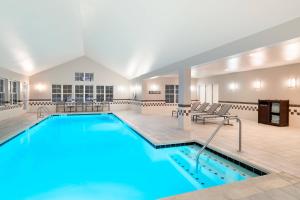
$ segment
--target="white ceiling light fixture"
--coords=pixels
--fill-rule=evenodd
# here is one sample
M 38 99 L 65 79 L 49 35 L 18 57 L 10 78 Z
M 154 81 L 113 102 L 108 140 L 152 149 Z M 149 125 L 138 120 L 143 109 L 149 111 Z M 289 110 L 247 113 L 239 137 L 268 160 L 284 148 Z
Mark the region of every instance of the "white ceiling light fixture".
M 256 66 L 260 66 L 264 64 L 265 60 L 265 53 L 262 51 L 258 51 L 260 52 L 256 52 L 252 53 L 249 55 L 251 60 L 252 65 Z
M 240 60 L 237 56 L 236 58 L 231 58 L 228 60 L 227 61 L 227 69 L 226 67 L 225 71 L 235 71 L 237 70 L 239 66 Z
M 295 60 L 300 57 L 300 43 L 291 43 L 293 44 L 288 44 L 284 49 L 284 59 L 288 60 L 286 61 L 291 61 Z
M 33 63 L 29 60 L 26 60 L 20 63 L 20 64 L 25 72 L 32 72 L 34 69 Z

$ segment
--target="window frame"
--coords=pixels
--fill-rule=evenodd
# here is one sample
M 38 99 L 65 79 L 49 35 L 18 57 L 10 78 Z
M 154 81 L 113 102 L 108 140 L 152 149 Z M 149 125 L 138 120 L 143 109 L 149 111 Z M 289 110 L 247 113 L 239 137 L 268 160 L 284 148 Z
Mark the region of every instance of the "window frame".
M 94 80 L 94 73 L 84 73 L 84 81 L 91 82 L 95 81 Z
M 105 86 L 105 101 L 109 102 L 113 102 L 114 94 L 114 86 Z
M 0 78 L 0 82 L 3 82 L 1 83 L 3 84 L 0 83 L 0 106 L 4 106 L 5 104 L 5 102 L 6 98 L 5 100 L 6 95 L 5 84 L 5 79 Z
M 52 96 L 52 102 L 61 102 L 62 100 L 62 85 L 58 84 L 52 84 L 52 93 L 51 98 Z
M 75 102 L 84 102 L 84 85 L 75 85 L 75 91 L 74 89 L 75 97 Z
M 96 101 L 99 102 L 104 102 L 105 100 L 105 86 L 103 85 L 97 85 L 96 88 Z
M 175 85 L 175 103 L 178 103 L 179 101 L 179 85 Z
M 179 85 L 167 84 L 165 86 L 165 102 L 168 103 L 178 103 L 179 93 Z
M 85 80 L 85 76 L 84 72 L 75 72 L 75 81 L 84 81 Z
M 94 85 L 85 85 L 84 90 L 84 101 L 87 102 L 91 102 L 93 101 L 94 93 Z
M 9 93 L 10 99 L 10 103 L 11 105 L 15 105 L 19 103 L 20 95 L 20 81 L 10 81 L 10 95 Z
M 63 102 L 72 102 L 73 86 L 74 85 L 67 84 L 66 85 L 62 85 L 62 98 Z

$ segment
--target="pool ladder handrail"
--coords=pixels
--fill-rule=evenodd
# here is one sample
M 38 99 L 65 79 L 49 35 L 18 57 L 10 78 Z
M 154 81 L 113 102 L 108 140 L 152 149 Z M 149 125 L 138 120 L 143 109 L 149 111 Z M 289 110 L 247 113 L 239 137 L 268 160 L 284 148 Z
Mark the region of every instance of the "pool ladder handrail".
M 196 156 L 196 171 L 198 171 L 199 163 L 200 156 L 202 153 L 210 143 L 212 140 L 223 126 L 227 124 L 224 123 L 227 122 L 229 123 L 230 118 L 231 119 L 236 119 L 239 125 L 239 143 L 238 152 L 241 152 L 242 150 L 242 123 L 240 119 L 236 116 L 232 117 L 228 117 L 223 120 L 217 127 L 211 135 L 204 145 L 198 152 Z
M 48 108 L 47 108 L 43 106 L 39 107 L 38 106 L 37 113 L 37 119 L 42 118 L 43 118 L 46 116 L 44 115 L 49 113 L 49 112 Z

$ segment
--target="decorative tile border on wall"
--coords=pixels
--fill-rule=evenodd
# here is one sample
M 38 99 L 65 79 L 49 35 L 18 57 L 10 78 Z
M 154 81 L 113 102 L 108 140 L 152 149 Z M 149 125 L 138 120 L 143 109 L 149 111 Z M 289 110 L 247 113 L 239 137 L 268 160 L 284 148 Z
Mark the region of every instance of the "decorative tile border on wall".
M 290 107 L 289 111 L 290 115 L 295 115 L 300 116 L 300 109 L 297 105 L 297 107 L 291 107 L 293 108 Z
M 56 104 L 54 102 L 47 100 L 41 101 L 43 100 L 36 101 L 35 99 L 34 101 L 30 100 L 29 102 L 29 106 L 53 106 L 51 105 L 55 106 Z
M 114 99 L 112 103 L 111 101 L 110 104 L 117 105 L 134 105 L 144 107 L 167 107 L 171 107 L 178 106 L 178 103 L 166 103 L 165 100 L 141 100 L 123 99 Z M 51 99 L 30 99 L 29 102 L 29 106 L 55 106 L 56 104 L 56 103 L 51 101 Z M 195 102 L 199 100 L 197 100 L 192 100 L 192 102 Z M 96 105 L 100 103 L 96 102 L 94 104 Z
M 0 106 L 0 111 L 10 110 L 18 108 L 22 108 L 23 107 L 23 103 L 17 103 L 19 104 L 11 105 Z
M 219 103 L 224 104 L 232 104 L 232 109 L 237 110 L 254 111 L 258 111 L 258 105 L 257 103 L 249 102 L 242 102 L 226 101 L 219 101 Z
M 147 107 L 156 106 L 156 107 L 161 106 L 176 106 L 179 104 L 175 103 L 166 103 L 165 100 L 131 100 L 131 104 L 143 107 Z
M 258 110 L 258 103 L 250 102 L 244 102 L 226 101 L 219 101 L 219 103 L 224 104 L 232 104 L 232 109 L 238 110 L 253 111 L 257 112 Z M 290 108 L 289 111 L 290 115 L 295 115 L 300 116 L 300 105 L 298 104 L 290 104 Z
M 30 99 L 29 101 L 29 105 L 32 106 L 56 106 L 56 103 L 51 101 L 50 99 Z M 131 102 L 131 100 L 129 99 L 114 99 L 112 103 L 111 101 L 110 104 L 120 104 L 124 105 L 125 104 L 130 104 Z M 74 102 L 70 103 L 72 102 L 66 104 L 71 105 L 75 105 L 75 103 Z M 97 105 L 101 103 L 100 102 L 96 102 L 93 104 Z
M 190 115 L 191 111 L 191 105 L 189 104 L 178 104 L 178 108 L 177 115 L 180 116 L 184 116 L 188 117 Z

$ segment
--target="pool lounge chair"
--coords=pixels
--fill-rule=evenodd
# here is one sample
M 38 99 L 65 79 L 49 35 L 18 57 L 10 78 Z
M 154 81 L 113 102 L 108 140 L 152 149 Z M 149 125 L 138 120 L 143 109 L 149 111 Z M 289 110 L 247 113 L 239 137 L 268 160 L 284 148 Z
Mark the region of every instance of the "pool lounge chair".
M 192 118 L 193 122 L 196 118 L 196 122 L 198 117 L 199 116 L 208 115 L 212 115 L 215 114 L 216 110 L 220 107 L 220 104 L 218 103 L 213 103 L 209 108 L 208 110 L 200 112 L 197 112 L 191 113 Z
M 207 108 L 209 105 L 209 103 L 204 103 L 202 104 L 195 110 L 191 112 L 192 121 L 193 119 L 194 121 L 194 116 L 196 116 L 192 114 L 195 114 L 204 113 Z
M 213 118 L 224 118 L 224 119 L 232 117 L 232 115 L 230 115 L 229 110 L 231 109 L 232 105 L 230 104 L 223 104 L 219 110 L 213 114 L 209 115 L 200 115 L 196 117 L 196 122 L 199 118 L 203 123 L 204 124 L 206 119 Z
M 199 102 L 194 102 L 196 103 L 192 103 L 191 110 L 191 112 L 195 111 L 200 107 L 201 103 Z M 178 117 L 178 109 L 174 110 L 172 110 L 172 118 L 176 113 L 176 117 Z

